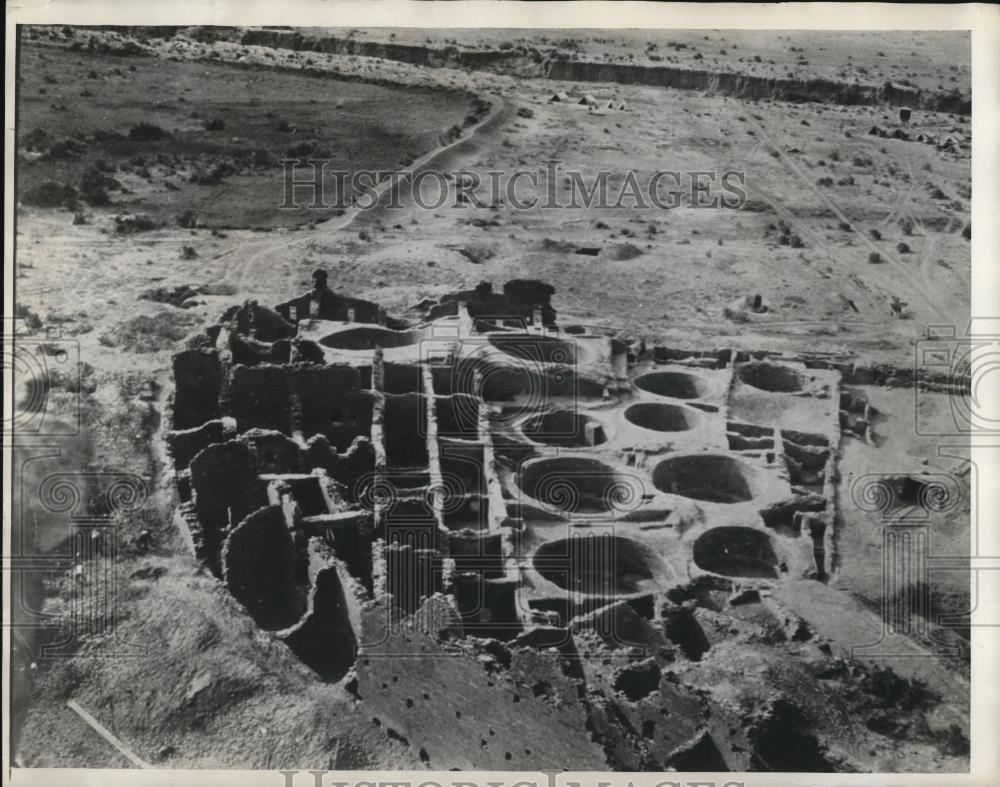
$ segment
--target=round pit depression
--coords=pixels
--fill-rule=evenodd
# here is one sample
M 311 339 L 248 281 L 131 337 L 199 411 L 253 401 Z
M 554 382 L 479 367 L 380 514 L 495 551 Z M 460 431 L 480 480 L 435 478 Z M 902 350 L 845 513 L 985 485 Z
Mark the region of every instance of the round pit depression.
M 660 432 L 677 432 L 689 430 L 693 425 L 693 416 L 688 408 L 670 404 L 658 403 L 640 403 L 632 405 L 625 410 L 624 417 L 632 424 L 648 430 Z
M 606 464 L 597 460 L 574 457 L 555 457 L 530 463 L 521 471 L 520 485 L 523 492 L 544 505 L 566 513 L 585 514 L 599 514 L 613 510 L 640 498 L 633 477 L 623 476 Z
M 606 442 L 606 435 L 601 422 L 585 414 L 569 410 L 555 410 L 550 412 L 542 413 L 531 417 L 522 426 L 523 433 L 534 442 L 563 447 L 592 447 Z
M 662 492 L 713 503 L 737 503 L 751 500 L 756 496 L 753 480 L 753 469 L 738 460 L 728 456 L 715 454 L 700 454 L 668 458 L 658 463 L 653 471 L 652 481 L 654 486 Z
M 696 399 L 704 396 L 709 392 L 705 383 L 701 378 L 694 375 L 681 372 L 661 371 L 644 374 L 635 379 L 634 383 L 637 388 L 656 395 L 680 399 Z
M 627 595 L 657 589 L 667 584 L 669 570 L 660 558 L 649 548 L 629 538 L 591 533 L 548 542 L 539 547 L 532 558 L 532 566 L 543 577 L 564 590 L 595 596 Z
M 553 336 L 524 334 L 505 334 L 501 333 L 489 335 L 489 342 L 496 348 L 513 357 L 533 362 L 571 364 L 576 361 L 576 349 L 574 343 Z
M 417 335 L 408 331 L 397 331 L 376 326 L 367 326 L 348 329 L 331 334 L 320 340 L 321 344 L 331 349 L 350 350 L 373 350 L 377 347 L 392 348 L 413 345 L 417 340 Z
M 777 567 L 779 562 L 767 534 L 753 528 L 734 526 L 714 528 L 702 534 L 694 543 L 693 558 L 696 565 L 703 570 L 722 575 L 736 577 L 774 578 L 778 576 Z
M 771 392 L 788 393 L 801 391 L 803 386 L 802 374 L 793 369 L 779 365 L 764 363 L 749 363 L 740 367 L 738 371 L 739 379 L 744 383 L 760 390 Z

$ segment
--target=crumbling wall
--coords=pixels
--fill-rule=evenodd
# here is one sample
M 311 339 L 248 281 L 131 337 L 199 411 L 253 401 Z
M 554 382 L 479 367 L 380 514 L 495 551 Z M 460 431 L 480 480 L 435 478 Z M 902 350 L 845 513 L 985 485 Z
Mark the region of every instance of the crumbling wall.
M 251 429 L 240 434 L 238 439 L 251 447 L 254 455 L 254 463 L 260 473 L 270 474 L 299 472 L 301 468 L 300 447 L 291 439 L 277 430 Z
M 361 617 L 357 610 L 353 588 L 345 590 L 345 583 L 351 584 L 348 576 L 338 568 L 336 559 L 327 547 L 318 539 L 311 539 L 308 546 L 309 588 L 306 612 L 295 626 L 278 635 L 297 654 L 301 660 L 328 682 L 338 681 L 354 666 L 357 648 L 355 620 Z
M 242 603 L 258 625 L 267 630 L 275 631 L 286 628 L 299 620 L 305 610 L 305 572 L 298 556 L 281 507 L 272 505 L 260 509 L 251 514 L 232 530 L 224 544 L 221 558 L 223 579 L 233 596 Z
M 358 436 L 353 439 L 346 451 L 338 454 L 326 436 L 321 434 L 308 438 L 304 463 L 310 468 L 323 468 L 329 476 L 345 485 L 348 498 L 351 502 L 357 502 L 356 497 L 358 486 L 358 480 L 370 477 L 374 469 L 376 456 L 374 447 L 367 436 Z
M 535 684 L 553 685 L 556 679 L 539 665 L 518 664 L 519 683 L 505 667 L 514 661 L 509 651 L 494 648 L 479 653 L 441 646 L 437 629 L 447 627 L 447 622 L 435 623 L 434 613 L 427 604 L 416 617 L 401 623 L 398 632 L 387 631 L 385 611 L 375 606 L 364 616 L 365 641 L 373 644 L 360 652 L 357 669 L 358 689 L 366 714 L 391 736 L 404 739 L 430 769 L 514 770 L 579 768 L 585 770 L 603 770 L 606 764 L 600 745 L 592 741 L 582 704 L 570 693 L 536 691 Z M 439 597 L 431 602 L 445 604 Z
M 291 367 L 290 389 L 299 395 L 301 403 L 302 430 L 307 438 L 314 434 L 323 434 L 339 450 L 346 450 L 357 437 L 370 435 L 372 418 L 373 398 L 370 392 L 362 390 L 362 380 L 358 368 L 341 364 L 324 366 L 304 364 Z
M 260 342 L 274 342 L 280 339 L 290 339 L 296 334 L 296 327 L 277 311 L 264 307 L 259 306 L 256 301 L 246 301 L 242 305 L 232 307 L 225 311 L 220 321 L 221 324 L 229 323 L 237 332 Z
M 389 467 L 406 468 L 424 468 L 428 466 L 429 458 L 426 441 L 427 437 L 427 401 L 422 394 L 385 395 L 384 434 L 386 462 Z
M 166 441 L 176 469 L 180 470 L 188 467 L 194 456 L 212 443 L 218 443 L 224 441 L 224 423 L 220 418 L 205 422 L 197 427 L 167 433 Z
M 233 367 L 230 374 L 229 397 L 229 413 L 236 418 L 241 431 L 254 427 L 276 430 L 289 435 L 291 427 L 291 408 L 289 398 L 289 367 L 276 365 L 243 366 L 238 365 Z
M 173 402 L 173 425 L 175 429 L 186 429 L 199 426 L 207 421 L 218 418 L 220 414 L 219 403 L 223 374 L 221 363 L 215 351 L 208 349 L 193 349 L 180 352 L 175 355 L 172 362 L 175 387 Z
M 190 463 L 193 508 L 200 526 L 205 551 L 209 558 L 209 564 L 216 576 L 222 572 L 218 556 L 228 531 L 253 511 L 265 505 L 266 498 L 256 476 L 256 468 L 252 467 L 250 451 L 245 444 L 235 441 L 211 445 L 195 456 Z
M 386 324 L 384 310 L 377 304 L 367 301 L 338 294 L 328 289 L 323 289 L 319 293 L 312 291 L 277 305 L 275 310 L 286 319 L 295 322 L 310 317 L 333 321 Z M 293 320 L 292 314 L 297 315 Z

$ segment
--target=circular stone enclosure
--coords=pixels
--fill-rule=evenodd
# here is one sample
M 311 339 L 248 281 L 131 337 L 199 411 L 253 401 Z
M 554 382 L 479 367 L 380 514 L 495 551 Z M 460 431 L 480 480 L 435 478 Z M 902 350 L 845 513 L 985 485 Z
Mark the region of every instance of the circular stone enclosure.
M 753 469 L 736 459 L 725 455 L 713 454 L 698 454 L 668 458 L 658 463 L 653 470 L 652 483 L 661 492 L 678 495 L 699 501 L 728 504 L 750 501 L 757 495 Z
M 331 349 L 350 350 L 373 350 L 377 347 L 392 348 L 412 345 L 417 341 L 417 337 L 414 333 L 406 331 L 396 331 L 386 328 L 372 326 L 353 328 L 333 333 L 321 339 L 320 343 Z
M 753 528 L 735 526 L 716 527 L 702 534 L 694 543 L 693 558 L 696 565 L 703 570 L 730 577 L 774 578 L 778 576 L 777 567 L 779 562 L 768 535 Z
M 668 584 L 670 570 L 651 549 L 633 539 L 605 534 L 585 534 L 543 543 L 532 556 L 532 566 L 543 577 L 564 590 L 592 596 L 628 595 L 658 588 Z
M 660 371 L 641 375 L 634 380 L 635 386 L 642 390 L 656 395 L 680 399 L 696 399 L 705 396 L 708 392 L 708 387 L 702 379 L 694 375 L 682 372 Z
M 665 403 L 640 403 L 629 406 L 624 413 L 624 417 L 632 424 L 645 429 L 658 432 L 679 432 L 691 429 L 694 424 L 694 417 L 689 408 Z
M 797 371 L 786 366 L 764 363 L 749 363 L 740 367 L 738 371 L 739 379 L 746 384 L 763 391 L 781 393 L 791 393 L 801 391 L 803 387 L 803 376 Z
M 520 487 L 525 494 L 546 506 L 556 509 L 566 514 L 600 514 L 617 509 L 621 510 L 640 499 L 642 491 L 636 479 L 621 474 L 608 465 L 598 460 L 575 457 L 555 457 L 536 461 L 526 465 L 520 473 Z
M 575 343 L 557 337 L 544 335 L 520 334 L 507 334 L 499 333 L 489 335 L 489 341 L 492 346 L 513 357 L 534 363 L 553 363 L 570 364 L 575 363 L 577 357 Z
M 543 444 L 564 447 L 591 447 L 605 443 L 608 438 L 600 421 L 585 414 L 563 409 L 539 414 L 531 417 L 522 426 L 522 432 L 532 441 Z

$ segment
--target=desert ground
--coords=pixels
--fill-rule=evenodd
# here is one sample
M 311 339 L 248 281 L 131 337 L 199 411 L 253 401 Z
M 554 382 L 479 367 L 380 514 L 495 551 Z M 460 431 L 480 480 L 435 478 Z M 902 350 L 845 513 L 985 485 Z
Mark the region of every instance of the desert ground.
M 42 642 L 66 633 L 74 576 L 56 571 L 24 583 L 25 607 L 55 621 L 50 629 L 28 629 L 15 645 L 17 762 L 28 767 L 123 767 L 127 761 L 64 705 L 76 700 L 157 768 L 448 768 L 448 764 L 377 719 L 356 679 L 325 681 L 264 630 L 190 552 L 172 517 L 176 496 L 164 446 L 173 392 L 172 357 L 231 307 L 251 301 L 270 307 L 309 290 L 315 268 L 325 269 L 334 292 L 376 303 L 400 320 L 418 324 L 430 305 L 485 282 L 536 279 L 551 285 L 559 324 L 603 329 L 633 346 L 817 355 L 858 367 L 913 369 L 928 325 L 966 326 L 970 305 L 970 41 L 960 33 L 783 33 L 723 31 L 351 30 L 281 30 L 31 27 L 22 29 L 18 54 L 16 304 L 23 331 L 69 348 L 74 370 L 45 382 L 52 422 L 77 420 L 75 434 L 57 439 L 62 455 L 23 463 L 26 486 L 58 470 L 137 473 L 148 483 L 148 498 L 120 524 L 114 635 L 85 636 L 57 658 L 40 657 Z M 707 653 L 680 655 L 672 670 L 678 709 L 703 702 L 707 719 L 670 755 L 643 748 L 643 713 L 618 722 L 604 699 L 581 700 L 557 680 L 548 704 L 565 714 L 565 746 L 518 755 L 517 767 L 656 769 L 738 763 L 784 770 L 951 771 L 968 768 L 968 628 L 923 627 L 898 646 L 922 658 L 882 662 L 845 655 L 840 646 L 875 634 L 884 598 L 880 530 L 846 504 L 840 506 L 828 578 L 773 591 L 783 610 L 808 622 L 812 636 L 770 638 L 752 610 L 736 625 L 715 614 L 714 589 L 698 601 L 713 621 Z M 538 187 L 522 179 L 521 199 L 569 196 L 575 173 L 587 183 L 607 172 L 611 205 L 523 208 L 484 184 L 468 199 L 425 209 L 404 192 L 399 205 L 361 209 L 348 189 L 339 208 L 284 207 L 282 159 L 322 158 L 334 169 L 385 171 L 417 164 L 445 172 L 530 171 L 559 160 L 560 176 Z M 838 434 L 839 476 L 829 480 L 839 501 L 849 500 L 853 481 L 870 473 L 940 472 L 967 491 L 967 464 L 937 447 L 951 416 L 949 393 L 854 379 L 843 391 L 872 403 L 877 440 Z M 18 515 L 51 554 L 66 554 L 70 524 L 25 495 Z M 968 554 L 968 499 L 933 522 L 932 549 L 936 554 Z M 673 207 L 641 206 L 621 195 L 629 172 L 643 185 L 661 170 L 678 171 Z M 744 198 L 732 206 L 692 204 L 689 172 L 715 173 L 710 196 L 718 196 L 721 172 L 740 172 Z M 933 611 L 963 614 L 969 607 L 968 577 L 941 571 L 931 594 Z M 756 760 L 740 760 L 754 706 L 795 707 L 767 728 Z M 672 67 L 701 76 L 679 86 L 648 84 L 603 66 Z M 801 760 L 759 754 L 796 727 Z M 495 706 L 497 734 L 521 723 L 516 705 Z M 758 88 L 732 87 L 734 74 L 761 78 Z M 872 86 L 871 100 L 851 100 L 857 85 Z M 899 113 L 907 90 L 916 98 L 906 119 Z M 794 86 L 766 94 L 769 79 Z M 312 48 L 326 37 L 349 44 Z M 135 658 L 101 658 L 123 648 Z M 914 417 L 936 429 L 914 430 Z

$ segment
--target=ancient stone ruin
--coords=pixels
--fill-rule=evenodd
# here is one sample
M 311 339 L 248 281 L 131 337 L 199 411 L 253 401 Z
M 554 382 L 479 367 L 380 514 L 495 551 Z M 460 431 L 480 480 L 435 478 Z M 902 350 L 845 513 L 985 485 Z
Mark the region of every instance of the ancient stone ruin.
M 699 694 L 660 675 L 674 657 L 697 661 L 751 608 L 757 626 L 779 640 L 810 637 L 807 625 L 769 600 L 769 590 L 792 578 L 823 580 L 830 567 L 836 498 L 833 483 L 842 428 L 868 440 L 870 408 L 840 391 L 842 381 L 886 373 L 802 355 L 671 349 L 556 321 L 551 287 L 535 281 L 510 281 L 498 293 L 488 284 L 426 305 L 426 320 L 412 325 L 389 316 L 376 304 L 336 295 L 318 270 L 313 290 L 271 309 L 250 301 L 233 309 L 174 359 L 174 430 L 168 436 L 180 499 L 177 518 L 194 552 L 263 628 L 284 642 L 325 681 L 345 681 L 389 734 L 409 740 L 425 762 L 439 768 L 521 767 L 746 769 L 754 757 L 780 767 L 773 736 L 797 734 L 792 711 L 775 706 L 751 730 L 714 738 Z M 819 750 L 803 767 L 830 769 Z M 799 740 L 796 755 L 817 747 Z

